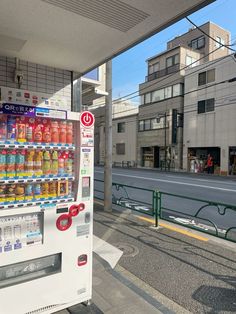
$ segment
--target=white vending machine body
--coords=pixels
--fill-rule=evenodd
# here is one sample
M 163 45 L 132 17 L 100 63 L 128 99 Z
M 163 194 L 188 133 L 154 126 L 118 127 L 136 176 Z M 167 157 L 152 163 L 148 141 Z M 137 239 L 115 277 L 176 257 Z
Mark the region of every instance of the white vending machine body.
M 73 143 L 52 143 L 52 137 L 56 135 L 51 133 L 51 142 L 20 141 L 17 137 L 12 141 L 7 138 L 0 138 L 0 164 L 2 153 L 6 154 L 6 166 L 5 173 L 0 175 L 0 191 L 6 191 L 1 194 L 0 207 L 0 313 L 9 314 L 52 313 L 78 303 L 90 300 L 92 296 L 92 264 L 93 200 L 94 116 L 89 112 L 77 113 L 39 108 L 35 108 L 33 118 L 45 119 L 45 125 L 53 125 L 52 121 L 56 121 L 64 127 L 68 123 L 68 135 L 72 124 L 73 126 Z M 20 167 L 16 161 L 13 176 L 9 171 L 10 154 L 14 153 L 17 157 L 23 150 L 25 155 L 25 168 L 20 176 L 16 169 Z M 31 110 L 30 106 L 15 104 L 11 109 L 9 104 L 2 104 L 2 114 L 6 116 L 6 128 L 10 126 L 10 120 L 12 116 L 17 119 L 18 115 L 11 110 L 21 107 L 25 112 Z M 32 173 L 28 170 L 30 152 L 34 155 Z M 37 166 L 39 152 L 42 152 L 42 172 Z M 20 128 L 18 124 L 16 132 L 19 136 Z M 65 167 L 62 173 L 62 163 Z M 32 195 L 28 192 L 33 190 Z M 23 123 L 21 128 L 25 128 Z

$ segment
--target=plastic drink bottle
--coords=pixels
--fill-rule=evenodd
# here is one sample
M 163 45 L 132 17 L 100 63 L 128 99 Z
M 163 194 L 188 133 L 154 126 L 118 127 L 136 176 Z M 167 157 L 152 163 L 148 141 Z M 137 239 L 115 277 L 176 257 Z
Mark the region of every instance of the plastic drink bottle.
M 6 154 L 7 154 L 6 150 L 0 150 L 0 177 L 5 177 L 6 175 Z
M 33 176 L 34 172 L 34 154 L 35 154 L 33 150 L 27 150 L 26 154 L 25 167 L 25 171 L 28 177 L 29 176 Z
M 6 185 L 2 185 L 4 184 L 0 185 L 0 202 L 1 204 L 5 202 L 6 200 Z
M 46 175 L 52 174 L 51 173 L 51 157 L 49 151 L 44 151 L 43 156 L 43 165 L 42 170 L 43 168 L 43 174 Z
M 14 150 L 9 150 L 7 151 L 6 160 L 6 173 L 7 177 L 15 177 L 16 173 L 15 171 L 16 169 L 15 170 L 16 156 L 16 151 Z
M 7 184 L 6 187 L 6 201 L 10 203 L 15 202 L 15 191 L 16 185 L 14 184 Z
M 33 184 L 27 184 L 25 187 L 25 200 L 32 200 L 34 195 L 33 190 Z
M 65 173 L 65 161 L 64 154 L 62 153 L 59 154 L 58 163 L 58 174 L 60 175 L 64 175 Z
M 34 142 L 37 143 L 42 143 L 42 136 L 43 138 L 42 129 L 42 124 L 40 119 L 37 119 L 36 121 L 36 125 L 34 131 Z
M 5 115 L 1 115 L 3 116 L 0 116 L 0 141 L 4 141 L 6 140 L 7 130 L 6 116 Z
M 42 195 L 41 190 L 41 184 L 38 183 L 34 185 L 34 191 L 33 189 L 34 193 L 34 198 L 36 199 L 41 198 L 41 193 Z
M 58 144 L 59 142 L 59 125 L 57 121 L 56 120 L 52 120 L 51 123 L 50 129 L 51 133 L 51 142 L 54 144 Z
M 50 182 L 49 185 L 49 196 L 53 198 L 57 197 L 57 183 L 55 182 Z
M 64 144 L 66 143 L 67 126 L 66 121 L 60 121 L 59 126 L 59 143 Z
M 72 144 L 73 142 L 73 123 L 71 122 L 67 122 L 66 131 L 66 143 L 68 144 Z
M 26 140 L 26 125 L 24 121 L 24 119 L 18 118 L 16 120 L 16 138 L 18 142 L 25 142 Z
M 15 190 L 15 195 L 16 201 L 24 201 L 25 197 L 25 189 L 24 184 L 17 184 Z
M 15 141 L 16 137 L 16 118 L 13 116 L 8 116 L 7 119 L 7 140 L 13 142 Z
M 42 197 L 47 198 L 49 197 L 49 183 L 47 182 L 43 183 L 42 184 Z
M 70 153 L 66 155 L 65 164 L 66 173 L 69 175 L 72 175 L 73 173 L 73 163 L 72 154 Z
M 52 174 L 54 175 L 58 175 L 58 163 L 59 165 L 58 158 L 58 153 L 57 151 L 53 151 L 52 154 L 52 168 L 51 166 Z
M 24 176 L 25 174 L 24 169 L 25 171 L 25 150 L 17 150 L 16 153 L 16 175 L 19 176 Z
M 37 176 L 41 176 L 43 173 L 42 167 L 43 161 L 43 152 L 41 151 L 36 151 L 35 153 L 33 165 L 33 170 L 35 175 Z

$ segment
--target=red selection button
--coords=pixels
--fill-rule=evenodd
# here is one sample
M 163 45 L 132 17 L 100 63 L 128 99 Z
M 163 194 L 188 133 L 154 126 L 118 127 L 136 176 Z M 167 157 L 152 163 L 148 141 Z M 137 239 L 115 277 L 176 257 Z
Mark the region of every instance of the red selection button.
M 78 215 L 80 210 L 79 211 L 79 206 L 77 205 L 73 205 L 69 208 L 69 212 L 70 216 L 74 217 Z
M 94 124 L 95 119 L 93 114 L 92 113 L 88 111 L 84 111 L 80 116 L 80 121 L 83 126 L 89 128 L 93 126 Z
M 69 215 L 72 217 L 74 217 L 78 215 L 81 210 L 82 212 L 85 208 L 85 204 L 84 203 L 80 203 L 80 204 L 77 205 L 77 204 L 72 205 L 69 209 Z
M 61 214 L 63 215 L 59 216 L 56 222 L 56 227 L 57 225 L 58 230 L 63 231 L 67 230 L 68 229 L 69 229 L 72 224 L 72 217 L 71 219 L 70 215 L 66 214 Z

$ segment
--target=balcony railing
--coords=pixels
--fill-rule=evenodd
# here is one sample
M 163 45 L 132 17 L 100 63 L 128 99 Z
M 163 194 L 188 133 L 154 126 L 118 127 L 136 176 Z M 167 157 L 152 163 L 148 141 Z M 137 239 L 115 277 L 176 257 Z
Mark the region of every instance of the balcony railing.
M 148 82 L 165 76 L 172 73 L 178 72 L 180 69 L 185 67 L 185 65 L 179 63 L 177 64 L 176 64 L 167 68 L 163 69 L 159 71 L 157 71 L 147 76 L 146 77 L 146 82 Z

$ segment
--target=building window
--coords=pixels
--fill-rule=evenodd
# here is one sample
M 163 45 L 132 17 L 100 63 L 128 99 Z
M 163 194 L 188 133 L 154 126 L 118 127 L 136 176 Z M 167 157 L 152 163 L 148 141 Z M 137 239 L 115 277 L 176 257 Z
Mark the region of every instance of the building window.
M 173 97 L 172 96 L 172 86 L 168 86 L 170 87 L 166 87 L 164 90 L 164 97 L 165 99 Z
M 146 130 L 150 130 L 151 128 L 151 123 L 150 119 L 146 119 L 148 120 L 144 120 L 144 128 L 145 132 Z
M 216 42 L 217 40 L 216 44 L 216 48 L 220 48 L 220 46 L 222 50 L 224 50 L 224 46 L 221 46 L 225 44 L 225 42 L 221 37 L 217 36 L 216 37 Z
M 164 89 L 162 89 L 152 92 L 152 102 L 155 102 L 163 100 L 165 98 L 164 95 Z
M 145 104 L 145 95 L 141 95 L 141 105 Z
M 177 64 L 179 63 L 179 54 L 176 54 L 176 55 L 169 57 L 166 59 L 166 66 L 167 68 Z
M 116 154 L 119 155 L 125 155 L 125 143 L 117 143 L 116 146 Z
M 121 123 L 117 123 L 117 133 L 124 133 L 125 131 L 125 122 L 119 122 Z
M 215 69 L 213 69 L 203 72 L 199 73 L 198 78 L 198 86 L 213 82 L 215 81 Z
M 214 111 L 215 103 L 215 99 L 213 98 L 210 99 L 198 101 L 198 114 Z
M 199 37 L 195 39 L 192 40 L 189 46 L 193 48 L 194 49 L 200 49 L 204 47 L 205 45 L 205 38 L 206 37 L 203 36 Z
M 139 131 L 144 131 L 160 129 L 165 127 L 164 122 L 165 122 L 165 118 L 163 117 L 141 120 L 139 122 Z M 167 124 L 166 125 L 167 127 Z
M 147 93 L 146 95 L 145 93 L 145 104 L 152 102 L 151 101 L 151 93 Z
M 157 63 L 151 64 L 149 65 L 148 72 L 149 75 L 158 71 L 159 71 L 160 67 L 159 66 L 159 62 L 155 62 Z
M 139 131 L 144 131 L 144 122 L 145 121 L 141 120 L 139 122 Z
M 183 95 L 183 84 L 175 84 L 177 85 L 173 85 L 173 92 L 172 97 L 176 97 L 177 96 Z
M 187 55 L 186 56 L 186 66 L 189 66 L 189 68 L 196 66 L 200 63 L 195 61 L 197 61 L 197 59 L 191 56 Z

